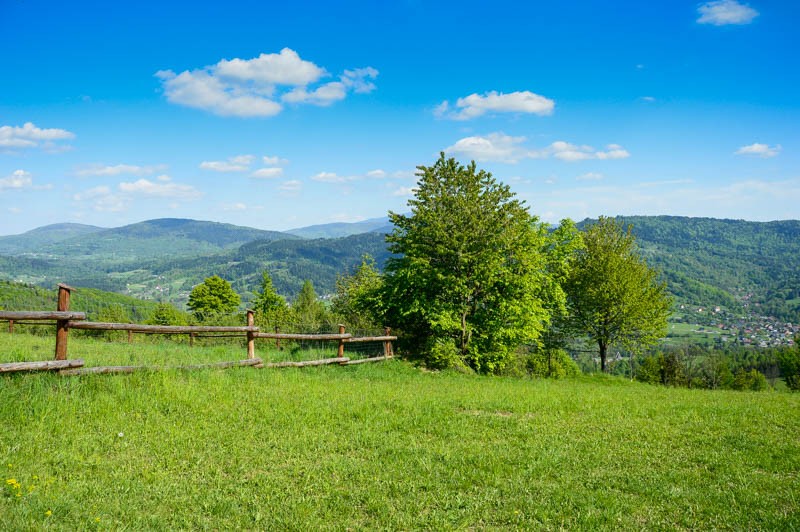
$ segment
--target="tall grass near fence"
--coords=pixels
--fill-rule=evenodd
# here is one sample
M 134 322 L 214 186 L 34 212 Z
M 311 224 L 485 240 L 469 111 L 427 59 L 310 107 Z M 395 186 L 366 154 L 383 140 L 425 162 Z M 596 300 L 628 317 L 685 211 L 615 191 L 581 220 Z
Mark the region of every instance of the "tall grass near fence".
M 0 514 L 4 528 L 298 529 L 607 528 L 790 529 L 800 527 L 800 396 L 790 394 L 719 392 L 663 388 L 602 376 L 556 381 L 496 378 L 422 372 L 400 361 L 376 365 L 282 370 L 172 371 L 67 378 L 48 374 L 0 375 L 0 464 L 3 472 Z M 126 346 L 94 341 L 74 344 L 88 357 L 126 356 L 115 351 Z M 17 336 L 0 335 L 0 350 L 12 353 Z

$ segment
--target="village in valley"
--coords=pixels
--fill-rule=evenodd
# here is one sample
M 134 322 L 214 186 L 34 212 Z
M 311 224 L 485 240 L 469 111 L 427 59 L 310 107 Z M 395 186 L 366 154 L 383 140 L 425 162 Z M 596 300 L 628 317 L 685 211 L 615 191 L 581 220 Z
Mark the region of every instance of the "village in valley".
M 800 324 L 783 321 L 774 317 L 760 315 L 752 312 L 736 313 L 717 306 L 709 308 L 683 304 L 678 306 L 671 319 L 669 337 L 676 338 L 693 336 L 707 339 L 706 343 L 762 347 L 794 346 L 794 339 L 800 332 Z

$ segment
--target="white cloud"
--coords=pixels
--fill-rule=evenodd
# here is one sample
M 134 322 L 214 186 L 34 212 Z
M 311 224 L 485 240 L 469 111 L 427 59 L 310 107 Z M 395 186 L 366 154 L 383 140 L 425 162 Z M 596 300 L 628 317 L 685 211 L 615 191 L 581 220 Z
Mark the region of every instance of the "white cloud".
M 391 174 L 392 178 L 399 179 L 412 179 L 416 180 L 418 175 L 413 171 L 396 171 Z
M 58 148 L 56 141 L 72 139 L 75 137 L 74 133 L 61 129 L 54 128 L 42 129 L 36 126 L 32 122 L 28 122 L 20 126 L 0 126 L 0 149 L 29 148 L 41 147 L 47 149 Z
M 697 10 L 700 16 L 696 21 L 701 24 L 709 24 L 717 26 L 726 25 L 739 25 L 748 24 L 759 15 L 759 12 L 745 4 L 742 4 L 735 0 L 717 0 L 704 3 L 698 6 Z
M 400 187 L 392 191 L 393 196 L 403 197 L 412 196 L 416 193 L 417 189 L 416 187 Z
M 307 91 L 306 87 L 298 87 L 283 95 L 282 100 L 289 103 L 306 103 L 321 106 L 327 106 L 337 101 L 344 99 L 347 93 L 345 85 L 341 82 L 329 82 L 311 91 Z
M 246 165 L 250 165 L 255 160 L 255 156 L 251 155 L 240 155 L 229 158 L 229 161 L 234 164 Z
M 32 174 L 23 170 L 16 170 L 6 177 L 0 179 L 0 191 L 9 189 L 14 190 L 19 190 L 33 186 Z
M 204 161 L 200 163 L 199 168 L 212 171 L 221 172 L 244 172 L 249 170 L 250 166 L 255 159 L 255 157 L 251 155 L 240 155 L 228 158 L 226 161 Z
M 251 177 L 256 178 L 274 178 L 279 177 L 283 175 L 283 168 L 277 167 L 271 167 L 269 168 L 262 168 L 257 170 L 250 174 Z
M 656 98 L 652 96 L 643 96 L 639 99 L 645 102 L 651 103 L 656 101 Z
M 245 83 L 250 82 L 257 83 L 267 87 L 278 85 L 304 86 L 314 82 L 326 74 L 325 70 L 311 62 L 302 60 L 296 52 L 288 48 L 284 48 L 277 54 L 260 54 L 257 58 L 246 60 L 236 58 L 232 60 L 221 60 L 215 67 L 216 73 L 222 78 L 228 78 L 238 80 Z
M 74 174 L 80 177 L 99 177 L 125 175 L 129 175 L 142 176 L 151 174 L 164 169 L 166 165 L 143 166 L 123 164 L 113 165 L 92 164 L 78 170 Z
M 555 104 L 553 100 L 529 91 L 519 91 L 506 94 L 492 91 L 482 95 L 475 93 L 457 100 L 453 110 L 447 101 L 442 102 L 435 110 L 436 116 L 458 120 L 468 120 L 490 113 L 522 113 L 542 115 L 548 115 L 552 114 Z
M 23 212 L 23 211 L 21 208 L 17 207 L 10 207 L 7 209 L 9 213 L 14 214 L 19 214 Z
M 262 160 L 265 165 L 274 166 L 282 166 L 287 164 L 290 162 L 286 159 L 284 159 L 277 156 L 262 156 Z
M 286 193 L 290 193 L 291 194 L 299 192 L 302 188 L 302 183 L 298 180 L 289 180 L 291 181 L 286 181 L 281 184 L 278 188 L 282 191 Z
M 125 193 L 150 197 L 172 198 L 186 200 L 198 199 L 202 194 L 195 188 L 189 185 L 185 185 L 173 183 L 157 183 L 144 179 L 140 179 L 134 182 L 123 182 L 119 184 L 119 190 Z
M 329 220 L 332 222 L 340 222 L 351 223 L 363 221 L 366 217 L 359 215 L 355 215 L 348 213 L 337 213 L 330 216 Z
M 383 178 L 387 176 L 387 174 L 384 170 L 380 169 L 374 169 L 376 170 L 367 171 L 366 176 L 372 178 Z
M 333 172 L 321 172 L 311 177 L 312 180 L 320 182 L 331 183 L 344 183 L 355 179 L 352 177 L 339 176 L 339 175 Z
M 370 67 L 351 70 L 345 70 L 341 78 L 342 83 L 348 88 L 350 88 L 357 93 L 369 93 L 376 89 L 375 84 L 370 80 L 373 80 L 378 76 L 379 72 L 375 69 Z
M 498 132 L 483 136 L 473 136 L 460 139 L 453 145 L 448 147 L 444 150 L 449 153 L 461 154 L 478 161 L 496 161 L 510 163 L 514 163 L 529 156 L 527 151 L 521 145 L 527 139 L 523 137 L 514 137 Z
M 551 157 L 570 162 L 594 159 L 621 159 L 629 157 L 630 153 L 621 146 L 616 144 L 611 144 L 606 147 L 606 151 L 598 150 L 586 145 L 577 145 L 562 141 L 557 141 L 542 149 L 528 149 L 523 144 L 527 139 L 523 137 L 514 137 L 497 132 L 484 136 L 472 136 L 461 139 L 444 150 L 449 153 L 460 154 L 478 161 L 492 161 L 510 163 L 515 163 L 523 159 L 541 159 Z
M 159 70 L 155 75 L 161 80 L 167 100 L 172 103 L 205 110 L 223 116 L 252 117 L 269 117 L 280 113 L 283 108 L 282 102 L 298 104 L 302 103 L 325 106 L 345 98 L 349 92 L 366 93 L 375 89 L 373 81 L 379 73 L 376 69 L 369 67 L 343 71 L 338 80 L 312 86 L 330 75 L 325 69 L 301 58 L 293 49 L 285 48 L 278 53 L 264 54 L 250 60 L 242 59 L 222 60 L 215 64 L 177 74 L 171 70 Z
M 226 204 L 222 205 L 222 210 L 227 211 L 244 211 L 248 209 L 247 205 L 243 203 L 239 202 L 239 203 L 230 204 Z
M 546 151 L 550 153 L 555 158 L 569 162 L 593 159 L 599 159 L 603 160 L 610 159 L 622 159 L 631 156 L 628 152 L 618 144 L 611 144 L 606 147 L 607 151 L 598 151 L 590 146 L 583 145 L 579 146 L 562 141 L 558 141 L 551 144 Z
M 576 177 L 576 180 L 583 181 L 594 181 L 601 180 L 604 178 L 603 174 L 594 172 L 589 172 L 580 175 Z
M 73 195 L 74 200 L 79 201 L 90 200 L 99 197 L 111 194 L 111 189 L 107 186 L 98 186 Z
M 163 182 L 167 182 L 171 181 L 171 177 L 169 175 L 163 174 L 156 177 L 157 180 Z
M 770 158 L 778 155 L 782 149 L 781 145 L 777 145 L 771 147 L 766 144 L 755 143 L 750 145 L 740 147 L 734 154 L 738 155 L 755 156 L 763 158 Z
M 74 200 L 80 202 L 92 202 L 92 206 L 95 211 L 104 212 L 119 212 L 124 211 L 127 207 L 126 197 L 114 194 L 109 186 L 98 186 L 72 196 Z

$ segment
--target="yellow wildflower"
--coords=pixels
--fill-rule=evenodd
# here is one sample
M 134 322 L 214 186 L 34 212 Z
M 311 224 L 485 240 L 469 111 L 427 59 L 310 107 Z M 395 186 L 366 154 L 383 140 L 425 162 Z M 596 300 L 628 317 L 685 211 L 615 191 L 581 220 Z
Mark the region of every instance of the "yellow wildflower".
M 44 515 L 48 517 L 52 515 L 52 511 L 51 510 L 47 510 Z

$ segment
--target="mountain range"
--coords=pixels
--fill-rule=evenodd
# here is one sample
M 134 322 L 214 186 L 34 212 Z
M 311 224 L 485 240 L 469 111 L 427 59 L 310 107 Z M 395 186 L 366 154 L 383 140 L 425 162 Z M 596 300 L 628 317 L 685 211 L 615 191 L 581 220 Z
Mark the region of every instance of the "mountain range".
M 257 291 L 263 270 L 269 271 L 277 290 L 290 299 L 296 295 L 305 279 L 310 279 L 320 295 L 334 292 L 336 277 L 358 266 L 364 254 L 370 254 L 381 267 L 389 256 L 383 236 L 393 228 L 386 217 L 360 222 L 319 225 L 279 232 L 212 222 L 180 219 L 156 219 L 117 228 L 103 228 L 78 224 L 58 224 L 38 228 L 23 234 L 0 237 L 0 279 L 51 287 L 59 282 L 117 292 L 141 298 L 185 303 L 192 286 L 215 273 L 231 281 L 235 289 L 247 300 Z M 721 306 L 736 312 L 766 313 L 796 323 L 800 320 L 800 221 L 757 222 L 681 217 L 620 217 L 621 222 L 632 224 L 642 255 L 661 272 L 678 304 Z

